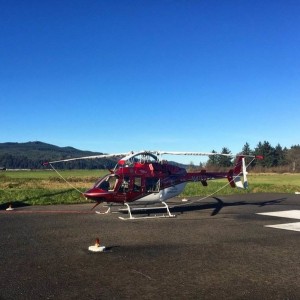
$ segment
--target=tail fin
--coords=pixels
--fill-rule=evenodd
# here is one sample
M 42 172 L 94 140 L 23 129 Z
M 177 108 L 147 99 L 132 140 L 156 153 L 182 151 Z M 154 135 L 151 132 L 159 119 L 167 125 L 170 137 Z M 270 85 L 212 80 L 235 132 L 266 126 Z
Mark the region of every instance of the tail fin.
M 238 156 L 237 159 L 236 163 L 233 169 L 229 171 L 227 177 L 231 186 L 231 187 L 235 187 L 243 189 L 246 189 L 248 186 L 247 174 L 245 162 L 245 157 L 241 155 L 242 156 Z M 241 174 L 243 174 L 243 182 L 241 179 Z

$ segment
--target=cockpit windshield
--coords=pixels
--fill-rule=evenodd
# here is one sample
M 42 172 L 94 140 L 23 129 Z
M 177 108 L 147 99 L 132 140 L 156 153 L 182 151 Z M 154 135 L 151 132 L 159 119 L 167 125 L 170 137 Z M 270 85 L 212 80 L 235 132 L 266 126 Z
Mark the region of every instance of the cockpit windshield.
M 118 176 L 113 174 L 109 174 L 111 175 L 108 175 L 99 180 L 95 185 L 95 187 L 104 190 L 109 191 L 113 191 L 116 186 L 118 182 Z
M 151 163 L 158 162 L 159 160 L 157 156 L 152 153 L 142 152 L 140 152 L 126 157 L 119 161 L 120 162 L 116 165 L 115 169 L 132 166 L 136 163 L 140 163 L 142 164 L 147 163 Z
M 144 153 L 137 155 L 133 157 L 134 161 L 137 162 L 143 163 L 147 162 L 148 163 L 157 162 L 158 160 L 157 156 L 151 153 Z

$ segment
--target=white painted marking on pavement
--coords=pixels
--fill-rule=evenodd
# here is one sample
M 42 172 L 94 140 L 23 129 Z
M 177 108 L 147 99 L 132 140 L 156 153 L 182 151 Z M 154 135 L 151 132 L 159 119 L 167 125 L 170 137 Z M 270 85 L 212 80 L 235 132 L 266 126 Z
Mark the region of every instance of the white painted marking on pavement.
M 276 217 L 288 218 L 295 219 L 299 219 L 300 221 L 300 210 L 290 210 L 286 211 L 271 212 L 263 213 L 258 213 L 256 214 Z M 296 231 L 300 231 L 300 222 L 293 222 L 295 223 L 290 223 L 274 225 L 265 225 L 265 227 L 275 228 L 280 229 L 291 230 Z
M 289 210 L 287 211 L 270 212 L 264 213 L 257 213 L 260 215 L 265 215 L 278 217 L 289 218 L 296 219 L 300 219 L 300 210 Z
M 265 227 L 269 227 L 273 228 L 289 230 L 298 231 L 300 231 L 300 222 L 295 222 L 297 223 L 291 223 L 275 225 L 265 225 Z

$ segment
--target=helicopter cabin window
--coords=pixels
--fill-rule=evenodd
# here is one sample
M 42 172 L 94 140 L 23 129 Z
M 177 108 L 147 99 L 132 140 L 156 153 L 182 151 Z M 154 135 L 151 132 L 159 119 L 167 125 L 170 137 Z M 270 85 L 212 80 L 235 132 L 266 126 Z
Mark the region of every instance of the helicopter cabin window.
M 121 185 L 120 184 L 119 192 L 125 193 L 126 192 L 129 190 L 129 186 L 130 178 L 127 176 L 125 176 Z
M 146 188 L 147 192 L 158 192 L 159 190 L 159 178 L 155 178 L 151 177 L 152 178 L 146 178 Z
M 133 191 L 136 192 L 140 192 L 141 190 L 141 177 L 135 177 L 134 180 Z

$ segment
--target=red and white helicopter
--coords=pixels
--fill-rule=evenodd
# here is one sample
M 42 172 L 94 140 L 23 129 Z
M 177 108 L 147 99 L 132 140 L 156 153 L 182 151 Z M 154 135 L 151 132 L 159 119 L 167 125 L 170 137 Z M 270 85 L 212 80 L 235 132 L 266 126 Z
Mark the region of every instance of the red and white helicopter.
M 109 158 L 114 157 L 122 157 L 118 162 L 114 169 L 107 175 L 98 180 L 92 188 L 82 194 L 87 198 L 96 202 L 95 207 L 101 203 L 106 203 L 110 206 L 105 213 L 109 213 L 111 204 L 121 204 L 126 205 L 129 217 L 125 219 L 136 219 L 131 212 L 133 208 L 129 207 L 131 203 L 148 205 L 149 204 L 162 203 L 168 214 L 162 217 L 174 217 L 175 215 L 171 214 L 166 201 L 171 198 L 178 196 L 184 189 L 187 183 L 199 181 L 203 186 L 207 186 L 207 181 L 211 180 L 227 178 L 231 187 L 246 188 L 248 187 L 246 167 L 251 164 L 254 159 L 260 159 L 263 157 L 257 156 L 237 154 L 234 167 L 226 172 L 210 172 L 203 170 L 196 172 L 187 172 L 186 169 L 167 162 L 168 161 L 162 159 L 162 155 L 178 155 L 201 156 L 221 155 L 231 157 L 235 155 L 229 154 L 194 152 L 147 151 L 132 152 L 127 153 L 111 154 L 107 154 L 61 160 L 44 163 L 44 165 L 49 165 L 54 169 L 52 164 L 63 162 L 67 162 L 82 159 Z M 245 157 L 252 159 L 250 163 L 246 166 Z M 240 178 L 243 174 L 243 180 Z

